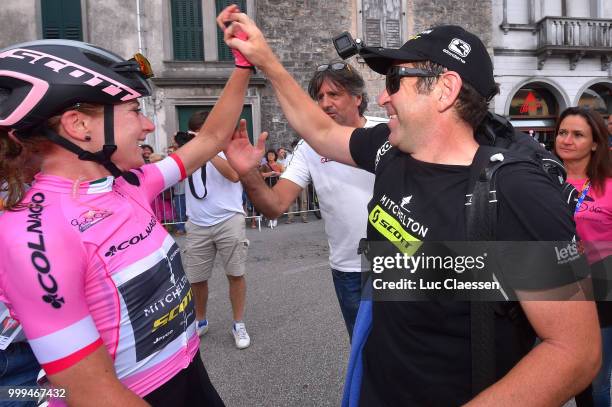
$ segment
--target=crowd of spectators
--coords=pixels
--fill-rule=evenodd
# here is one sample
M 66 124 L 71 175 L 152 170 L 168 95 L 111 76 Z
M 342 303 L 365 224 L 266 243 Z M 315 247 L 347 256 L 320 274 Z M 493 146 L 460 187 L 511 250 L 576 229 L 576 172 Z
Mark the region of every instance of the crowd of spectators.
M 153 208 L 159 221 L 165 224 L 167 228 L 177 236 L 186 235 L 185 222 L 187 221 L 185 195 L 185 181 L 181 181 L 165 191 L 156 198 L 153 204 Z M 293 154 L 290 148 L 280 147 L 276 150 L 270 148 L 263 159 L 259 168 L 260 173 L 270 187 L 275 185 L 291 160 Z M 303 190 L 296 200 L 288 209 L 286 213 L 286 224 L 293 223 L 293 218 L 298 213 L 304 223 L 308 223 L 308 210 L 313 210 L 314 192 L 312 188 Z M 173 143 L 164 149 L 165 154 L 156 153 L 153 147 L 147 144 L 141 145 L 143 159 L 148 163 L 155 163 L 174 153 L 178 147 L 177 143 Z M 248 198 L 247 194 L 243 192 L 243 208 L 251 228 L 258 229 L 258 221 L 267 221 Z M 277 219 L 267 219 L 268 227 L 273 228 L 277 226 Z

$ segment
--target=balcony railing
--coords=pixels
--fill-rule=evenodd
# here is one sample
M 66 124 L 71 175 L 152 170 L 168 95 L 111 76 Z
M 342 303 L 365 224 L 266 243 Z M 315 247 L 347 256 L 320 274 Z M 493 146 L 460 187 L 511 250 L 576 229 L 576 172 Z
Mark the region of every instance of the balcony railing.
M 578 62 L 585 56 L 601 56 L 602 70 L 608 70 L 612 57 L 612 20 L 606 19 L 573 18 L 565 17 L 545 17 L 536 24 L 536 30 L 538 37 L 538 44 L 536 52 L 538 56 L 538 69 L 542 69 L 547 58 L 551 55 L 567 55 L 569 59 L 570 69 L 574 70 Z

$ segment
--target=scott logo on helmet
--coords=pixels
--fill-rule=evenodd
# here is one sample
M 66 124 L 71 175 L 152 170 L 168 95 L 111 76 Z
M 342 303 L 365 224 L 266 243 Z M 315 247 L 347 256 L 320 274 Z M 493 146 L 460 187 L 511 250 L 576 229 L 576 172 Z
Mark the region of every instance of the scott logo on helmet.
M 37 64 L 57 73 L 66 75 L 68 77 L 81 82 L 92 87 L 99 87 L 102 91 L 123 101 L 131 100 L 142 96 L 140 93 L 129 87 L 104 75 L 82 66 L 61 58 L 35 50 L 16 48 L 0 53 L 0 59 L 5 58 L 12 58 L 28 60 L 29 64 Z
M 35 234 L 36 237 L 34 242 L 28 242 L 28 246 L 32 251 L 30 259 L 33 266 L 37 271 L 37 277 L 40 285 L 46 293 L 42 298 L 45 302 L 50 304 L 54 308 L 59 309 L 65 302 L 64 298 L 58 295 L 58 286 L 57 282 L 51 273 L 51 266 L 46 254 L 46 250 L 44 236 L 41 228 L 42 226 L 41 215 L 44 209 L 45 196 L 41 191 L 32 196 L 28 209 L 27 232 Z

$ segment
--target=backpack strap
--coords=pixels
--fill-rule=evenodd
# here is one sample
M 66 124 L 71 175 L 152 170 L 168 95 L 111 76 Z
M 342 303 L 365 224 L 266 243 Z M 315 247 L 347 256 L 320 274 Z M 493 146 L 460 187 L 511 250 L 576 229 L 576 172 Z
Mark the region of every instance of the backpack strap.
M 471 301 L 470 307 L 471 363 L 472 387 L 472 396 L 474 397 L 495 382 L 496 374 L 495 331 L 495 315 L 493 307 L 487 302 L 479 301 Z
M 496 206 L 489 203 L 490 182 L 492 177 L 490 157 L 499 151 L 499 148 L 481 145 L 477 151 L 471 166 L 465 205 L 466 229 L 466 236 L 468 241 L 487 241 L 494 235 L 494 221 L 496 217 Z M 475 396 L 490 385 L 496 378 L 495 353 L 495 325 L 494 311 L 488 302 L 472 301 L 470 305 L 470 326 L 471 348 L 472 396 Z
M 497 208 L 496 171 L 503 166 L 521 162 L 525 162 L 537 165 L 533 161 L 513 154 L 503 148 L 488 146 L 480 146 L 472 163 L 466 198 L 466 233 L 468 241 L 491 241 L 496 240 Z M 496 381 L 496 369 L 495 324 L 497 316 L 510 319 L 516 328 L 525 331 L 525 328 L 521 325 L 524 321 L 524 315 L 520 306 L 517 302 L 507 303 L 493 303 L 473 300 L 470 304 L 470 322 L 472 365 L 472 393 L 474 397 Z
M 510 151 L 498 147 L 480 146 L 471 166 L 465 205 L 466 235 L 468 241 L 491 241 L 496 240 L 497 206 L 496 174 L 500 167 L 517 163 L 525 163 L 536 166 L 538 165 L 533 160 L 515 155 Z
M 495 235 L 496 205 L 491 205 L 488 203 L 496 203 L 495 189 L 491 190 L 490 184 L 494 173 L 497 168 L 491 161 L 491 157 L 500 152 L 506 151 L 499 148 L 488 146 L 480 146 L 477 151 L 471 166 L 465 205 L 466 229 L 466 236 L 468 241 L 484 241 L 491 240 Z

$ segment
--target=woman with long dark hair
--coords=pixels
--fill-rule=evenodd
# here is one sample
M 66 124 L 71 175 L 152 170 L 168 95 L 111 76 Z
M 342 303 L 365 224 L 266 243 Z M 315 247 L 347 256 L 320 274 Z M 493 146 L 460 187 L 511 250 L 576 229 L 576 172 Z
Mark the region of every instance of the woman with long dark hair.
M 584 245 L 586 255 L 591 267 L 596 298 L 603 299 L 611 289 L 612 282 L 605 278 L 605 271 L 612 272 L 612 164 L 608 147 L 608 133 L 605 122 L 598 112 L 580 107 L 571 107 L 562 112 L 556 126 L 555 153 L 562 159 L 568 174 L 568 181 L 577 189 L 577 196 L 574 215 L 577 233 Z M 601 369 L 591 385 L 594 405 L 598 407 L 610 407 L 610 384 L 612 368 L 612 302 L 598 302 L 598 312 L 602 329 L 603 361 Z

